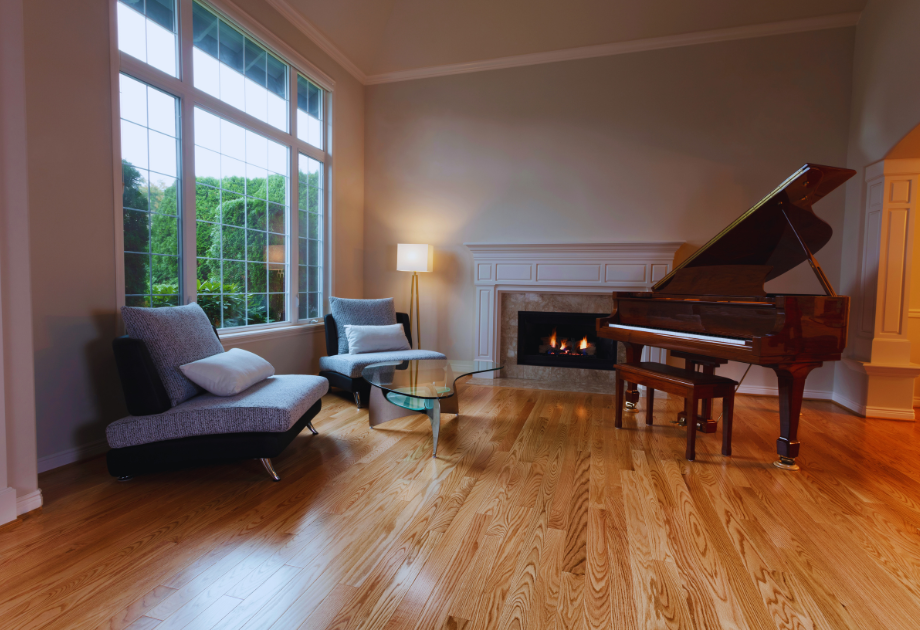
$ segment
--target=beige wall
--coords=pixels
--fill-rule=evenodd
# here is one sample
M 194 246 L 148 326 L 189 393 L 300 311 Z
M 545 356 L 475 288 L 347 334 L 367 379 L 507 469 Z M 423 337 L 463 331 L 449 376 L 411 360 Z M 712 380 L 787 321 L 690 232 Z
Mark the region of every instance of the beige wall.
M 470 255 L 463 242 L 687 241 L 679 257 L 700 246 L 805 162 L 845 165 L 854 29 L 837 29 L 382 85 L 368 86 L 366 132 L 365 296 L 396 296 L 400 308 L 408 308 L 409 275 L 394 271 L 396 242 L 426 242 L 436 245 L 435 272 L 421 278 L 423 344 L 457 357 L 470 357 L 473 347 L 474 296 Z M 833 283 L 839 281 L 844 199 L 842 190 L 823 200 L 815 210 L 834 227 L 835 237 L 818 256 Z M 800 269 L 773 284 L 771 290 L 821 293 L 809 270 Z M 808 390 L 830 391 L 834 375 L 832 366 L 810 377 Z M 745 383 L 767 387 L 776 386 L 773 374 L 753 373 Z
M 31 0 L 25 3 L 26 93 L 28 112 L 32 283 L 37 412 L 38 454 L 46 466 L 79 457 L 104 438 L 104 426 L 125 413 L 111 351 L 111 341 L 116 333 L 115 263 L 112 126 L 108 3 L 59 0 Z M 334 79 L 334 227 L 336 236 L 333 248 L 334 292 L 342 296 L 362 296 L 364 184 L 364 88 L 262 0 L 237 0 L 237 4 Z M 278 365 L 280 373 L 314 365 L 319 351 L 311 335 L 301 335 L 278 342 L 249 342 L 246 347 Z
M 862 14 L 856 30 L 848 153 L 848 166 L 859 171 L 848 185 L 846 193 L 846 215 L 841 272 L 841 291 L 854 297 L 851 307 L 850 351 L 855 359 L 868 360 L 867 343 L 860 344 L 854 337 L 855 323 L 854 316 L 860 312 L 862 297 L 858 281 L 862 254 L 865 199 L 865 167 L 884 158 L 920 158 L 920 133 L 915 129 L 920 123 L 920 39 L 917 34 L 920 21 L 920 4 L 913 0 L 870 0 Z M 858 374 L 848 369 L 838 369 L 836 389 L 849 392 L 855 398 L 861 382 Z M 910 320 L 908 329 L 915 329 L 919 320 Z M 914 307 L 917 292 L 912 292 L 911 301 Z

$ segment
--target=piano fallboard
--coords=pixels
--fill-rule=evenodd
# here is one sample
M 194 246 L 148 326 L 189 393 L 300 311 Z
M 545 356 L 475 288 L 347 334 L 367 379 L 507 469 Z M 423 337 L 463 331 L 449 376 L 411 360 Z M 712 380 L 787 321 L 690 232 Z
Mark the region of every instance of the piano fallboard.
M 680 298 L 649 293 L 614 293 L 614 308 L 610 317 L 598 319 L 597 330 L 599 337 L 630 343 L 683 351 L 762 365 L 770 365 L 792 361 L 801 362 L 839 360 L 846 343 L 848 303 L 850 298 L 843 296 L 779 295 L 745 301 L 737 298 Z M 687 337 L 683 332 L 700 338 Z

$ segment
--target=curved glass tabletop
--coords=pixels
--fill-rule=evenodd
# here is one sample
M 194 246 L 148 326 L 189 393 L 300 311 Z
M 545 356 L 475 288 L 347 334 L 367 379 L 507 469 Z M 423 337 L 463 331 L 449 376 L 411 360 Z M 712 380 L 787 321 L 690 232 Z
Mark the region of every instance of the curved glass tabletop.
M 498 370 L 502 368 L 501 364 L 485 361 L 472 361 L 436 359 L 426 359 L 397 362 L 388 362 L 372 364 L 363 369 L 362 376 L 371 384 L 387 392 L 418 399 L 435 399 L 452 397 L 456 392 L 455 381 L 461 377 L 473 374 Z M 412 405 L 421 408 L 425 405 Z

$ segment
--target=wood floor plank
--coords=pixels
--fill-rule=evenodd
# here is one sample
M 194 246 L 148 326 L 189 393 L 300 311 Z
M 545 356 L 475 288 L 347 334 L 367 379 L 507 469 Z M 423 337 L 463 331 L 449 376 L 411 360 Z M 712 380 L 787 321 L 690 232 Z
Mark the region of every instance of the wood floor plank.
M 297 628 L 350 630 L 411 629 L 715 628 L 817 630 L 912 628 L 920 615 L 920 425 L 861 419 L 828 402 L 805 401 L 800 432 L 803 471 L 793 474 L 773 467 L 778 404 L 772 397 L 736 396 L 733 456 L 722 457 L 719 433 L 698 435 L 696 462 L 684 460 L 686 430 L 671 423 L 683 400 L 656 396 L 655 425 L 645 426 L 643 408 L 624 414 L 624 429 L 614 429 L 612 396 L 470 385 L 461 394 L 462 416 L 445 415 L 438 458 L 432 458 L 428 418 L 416 413 L 371 429 L 366 414 L 341 395 L 329 394 L 315 423 L 320 435 L 302 435 L 276 460 L 283 482 L 273 485 L 254 461 L 138 478 L 127 485 L 108 478 L 101 457 L 40 475 L 46 506 L 0 531 L 0 628 L 285 630 Z

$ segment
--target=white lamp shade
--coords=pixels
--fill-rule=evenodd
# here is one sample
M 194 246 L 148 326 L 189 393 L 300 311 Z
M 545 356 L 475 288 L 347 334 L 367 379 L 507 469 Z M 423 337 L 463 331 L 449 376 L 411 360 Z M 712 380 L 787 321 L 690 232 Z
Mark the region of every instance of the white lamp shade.
M 398 244 L 397 253 L 397 271 L 428 272 L 432 271 L 433 251 L 433 247 L 425 244 Z

